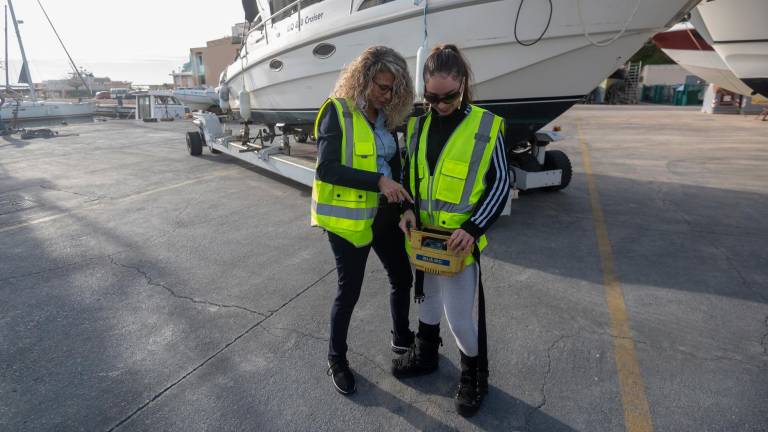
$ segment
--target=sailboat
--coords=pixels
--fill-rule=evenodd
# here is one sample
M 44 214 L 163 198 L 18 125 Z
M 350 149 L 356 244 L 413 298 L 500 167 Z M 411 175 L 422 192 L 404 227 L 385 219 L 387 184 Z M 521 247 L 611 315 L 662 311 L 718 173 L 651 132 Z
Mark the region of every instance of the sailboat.
M 19 82 L 29 84 L 30 95 L 29 99 L 24 99 L 19 96 L 11 97 L 10 92 L 10 86 L 6 82 L 6 96 L 2 101 L 0 108 L 0 120 L 7 121 L 15 120 L 22 121 L 58 119 L 93 115 L 95 110 L 95 104 L 91 102 L 73 102 L 37 100 L 35 90 L 17 21 L 11 0 L 8 0 L 7 4 L 10 11 L 23 60 Z M 8 63 L 7 36 L 6 37 L 6 71 Z
M 579 101 L 601 81 L 620 66 L 655 33 L 673 25 L 698 4 L 698 0 L 536 0 L 242 0 L 250 28 L 237 58 L 226 70 L 223 77 L 229 106 L 236 110 L 244 103 L 254 122 L 270 125 L 280 124 L 298 129 L 311 125 L 323 100 L 328 96 L 340 71 L 368 46 L 379 44 L 389 46 L 404 55 L 418 84 L 421 67 L 417 59 L 437 43 L 454 43 L 464 51 L 474 70 L 476 104 L 504 117 L 508 123 L 508 143 L 532 140 L 537 131 Z

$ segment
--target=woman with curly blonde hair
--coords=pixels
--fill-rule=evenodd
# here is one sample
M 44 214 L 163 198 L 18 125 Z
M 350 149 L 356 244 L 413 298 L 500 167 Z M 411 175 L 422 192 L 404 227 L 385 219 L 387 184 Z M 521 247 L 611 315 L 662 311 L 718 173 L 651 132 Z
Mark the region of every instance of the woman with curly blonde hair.
M 345 395 L 356 392 L 355 380 L 347 360 L 347 335 L 352 313 L 360 294 L 368 255 L 372 247 L 384 266 L 391 286 L 390 305 L 393 324 L 391 348 L 396 353 L 404 353 L 415 339 L 408 322 L 410 290 L 413 280 L 408 257 L 404 248 L 404 236 L 398 227 L 402 201 L 413 201 L 401 183 L 401 163 L 398 141 L 393 129 L 401 124 L 412 109 L 414 98 L 413 86 L 406 62 L 400 54 L 387 47 L 375 46 L 367 49 L 342 72 L 330 97 L 320 109 L 315 125 L 315 134 L 318 144 L 318 158 L 311 207 L 312 225 L 321 227 L 327 232 L 336 263 L 338 278 L 338 290 L 332 307 L 327 371 L 337 391 Z

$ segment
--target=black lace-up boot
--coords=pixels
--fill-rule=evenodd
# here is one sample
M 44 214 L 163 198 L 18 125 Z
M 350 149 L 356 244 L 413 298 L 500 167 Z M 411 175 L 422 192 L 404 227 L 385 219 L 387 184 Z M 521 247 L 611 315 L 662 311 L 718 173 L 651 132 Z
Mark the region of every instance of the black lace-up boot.
M 484 382 L 483 389 L 481 389 L 478 380 L 478 357 L 471 357 L 467 356 L 462 352 L 460 352 L 461 358 L 461 374 L 455 401 L 455 406 L 458 413 L 465 417 L 470 417 L 476 414 L 480 407 L 485 394 L 487 391 L 487 373 L 482 373 Z
M 400 378 L 412 377 L 429 374 L 438 369 L 438 348 L 443 343 L 439 335 L 439 324 L 435 325 L 430 325 L 419 321 L 419 331 L 414 342 L 404 354 L 393 360 L 392 367 L 392 372 L 395 377 Z

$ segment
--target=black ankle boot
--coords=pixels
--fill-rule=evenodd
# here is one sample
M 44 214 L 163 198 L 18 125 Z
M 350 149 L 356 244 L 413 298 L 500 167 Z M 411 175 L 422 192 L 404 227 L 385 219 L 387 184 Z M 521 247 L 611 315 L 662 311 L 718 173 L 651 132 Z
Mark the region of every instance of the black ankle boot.
M 461 375 L 455 400 L 455 406 L 457 411 L 461 416 L 470 417 L 478 412 L 487 389 L 487 373 L 482 373 L 483 377 L 479 377 L 478 368 L 478 357 L 469 357 L 460 351 L 461 359 Z M 484 384 L 480 386 L 478 380 L 483 380 Z
M 392 373 L 395 377 L 400 378 L 414 377 L 431 373 L 437 370 L 438 366 L 438 348 L 443 343 L 439 335 L 439 325 L 430 325 L 419 322 L 419 332 L 416 337 L 415 343 L 403 354 L 392 361 Z

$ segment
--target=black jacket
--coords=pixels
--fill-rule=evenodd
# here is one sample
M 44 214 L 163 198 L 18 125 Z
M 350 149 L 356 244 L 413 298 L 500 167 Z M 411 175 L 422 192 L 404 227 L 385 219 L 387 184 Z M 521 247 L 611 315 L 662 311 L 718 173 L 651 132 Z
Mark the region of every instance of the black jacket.
M 317 142 L 318 146 L 318 165 L 315 173 L 320 181 L 327 183 L 375 192 L 379 192 L 378 181 L 383 174 L 376 172 L 372 172 L 346 167 L 341 164 L 342 133 L 336 109 L 329 105 L 323 112 L 318 130 Z M 401 166 L 399 145 L 396 134 L 392 133 L 398 148 L 394 155 L 388 162 L 390 166 L 394 181 L 401 182 Z M 372 130 L 374 125 L 369 120 Z
M 510 187 L 509 180 L 509 173 L 503 136 L 500 130 L 496 140 L 496 147 L 492 156 L 491 163 L 484 179 L 486 189 L 476 205 L 471 217 L 462 224 L 461 228 L 477 239 L 486 232 L 491 225 L 498 219 L 507 201 Z M 431 123 L 428 133 L 426 155 L 430 173 L 434 173 L 441 151 L 456 128 L 470 111 L 469 105 L 465 104 L 461 108 L 443 118 L 433 111 Z M 403 169 L 403 185 L 409 185 L 409 174 L 410 158 L 406 157 Z M 420 121 L 417 139 L 420 139 L 423 128 L 423 121 Z M 409 203 L 404 208 L 414 208 Z

